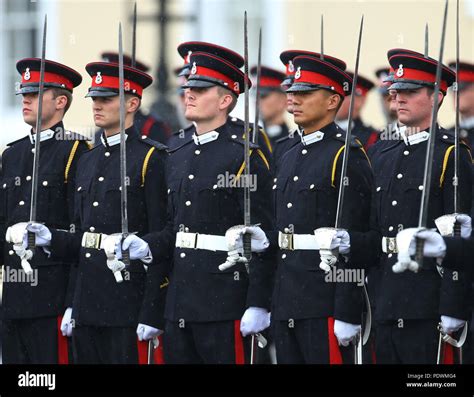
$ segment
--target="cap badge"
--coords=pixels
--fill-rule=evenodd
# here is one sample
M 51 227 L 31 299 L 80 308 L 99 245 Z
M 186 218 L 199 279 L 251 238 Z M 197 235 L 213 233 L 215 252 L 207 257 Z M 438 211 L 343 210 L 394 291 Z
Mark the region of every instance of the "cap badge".
M 402 77 L 404 75 L 404 71 L 403 66 L 404 65 L 400 64 L 398 70 L 397 68 L 396 76 L 398 77 Z
M 97 72 L 97 74 L 95 78 L 95 82 L 96 84 L 100 84 L 102 83 L 102 79 L 101 72 Z
M 192 51 L 188 51 L 188 53 L 186 57 L 185 58 L 185 62 L 188 63 L 190 62 L 190 57 L 192 53 Z
M 197 70 L 197 67 L 196 62 L 193 62 L 192 68 L 190 73 L 192 74 L 196 74 Z
M 294 70 L 294 66 L 293 63 L 290 59 L 288 67 L 289 72 L 293 73 L 295 69 Z
M 299 79 L 301 76 L 301 68 L 299 65 L 298 67 L 295 74 L 294 78 L 297 79 Z
M 30 69 L 28 68 L 26 68 L 24 75 L 24 80 L 30 80 L 31 76 L 30 73 Z

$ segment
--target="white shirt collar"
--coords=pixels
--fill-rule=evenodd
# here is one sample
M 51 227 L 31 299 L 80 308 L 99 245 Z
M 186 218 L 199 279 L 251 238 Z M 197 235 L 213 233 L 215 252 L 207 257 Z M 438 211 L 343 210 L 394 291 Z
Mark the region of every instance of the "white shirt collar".
M 120 133 L 107 137 L 104 138 L 105 134 L 101 134 L 100 138 L 103 145 L 103 146 L 107 147 L 114 146 L 118 144 L 120 144 Z M 126 141 L 128 136 L 126 133 L 125 135 L 125 139 Z
M 55 133 L 56 132 L 50 129 L 49 129 L 47 130 L 41 131 L 40 138 L 40 142 L 42 142 L 51 139 L 54 135 Z M 32 144 L 34 145 L 35 143 L 36 137 L 36 133 L 34 134 L 30 133 L 29 137 Z
M 216 140 L 219 136 L 219 132 L 218 132 L 214 130 L 200 135 L 194 134 L 192 136 L 195 144 L 198 145 L 202 145 L 210 142 Z
M 271 125 L 266 128 L 265 131 L 270 138 L 272 138 L 278 136 L 282 131 L 282 126 L 280 125 Z
M 336 120 L 336 124 L 342 129 L 346 131 L 348 130 L 349 120 L 347 119 L 343 119 L 345 120 Z M 352 124 L 353 126 L 353 123 Z
M 304 146 L 307 146 L 316 142 L 321 141 L 324 137 L 324 133 L 318 130 L 305 135 L 303 133 L 301 136 L 301 141 Z
M 414 134 L 408 135 L 406 133 L 407 127 L 405 126 L 401 126 L 403 127 L 396 127 L 397 129 L 404 141 L 405 145 L 409 146 L 410 145 L 414 145 L 424 141 L 428 140 L 430 135 L 428 131 L 422 131 Z
M 474 128 L 474 116 L 470 116 L 472 117 L 465 118 L 461 120 L 460 119 L 459 125 L 461 128 L 468 129 Z

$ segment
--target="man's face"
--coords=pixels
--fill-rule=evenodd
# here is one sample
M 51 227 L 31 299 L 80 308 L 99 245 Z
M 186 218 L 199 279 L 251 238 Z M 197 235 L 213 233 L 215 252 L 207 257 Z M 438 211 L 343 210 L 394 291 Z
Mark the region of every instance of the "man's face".
M 390 90 L 391 95 L 395 95 L 397 114 L 398 119 L 401 123 L 410 127 L 414 127 L 427 128 L 424 126 L 429 125 L 433 104 L 433 95 L 429 95 L 426 87 L 421 88 L 406 90 Z
M 222 98 L 218 91 L 218 87 L 214 86 L 213 87 L 203 88 L 191 87 L 185 89 L 185 116 L 187 120 L 198 122 L 215 119 L 214 118 L 219 115 L 222 101 Z
M 464 117 L 469 117 L 474 116 L 474 83 L 459 91 L 459 108 L 460 114 Z
M 92 106 L 94 122 L 96 126 L 105 130 L 110 130 L 114 129 L 119 128 L 120 124 L 120 102 L 118 94 L 117 96 L 105 97 L 93 97 L 92 100 L 93 101 Z
M 287 99 L 285 94 L 281 92 L 273 91 L 269 92 L 261 95 L 259 104 L 260 106 L 260 113 L 262 118 L 265 122 L 269 120 L 275 119 L 285 112 L 287 104 Z
M 23 94 L 22 105 L 22 112 L 25 123 L 35 128 L 36 123 L 38 108 L 38 93 L 29 93 L 27 94 Z M 47 125 L 49 121 L 53 118 L 57 111 L 57 100 L 59 97 L 55 99 L 53 98 L 53 94 L 51 90 L 45 90 L 43 94 L 42 113 L 42 124 L 43 126 Z
M 304 128 L 320 121 L 327 117 L 330 96 L 325 90 L 314 90 L 310 91 L 296 92 L 291 94 L 293 105 L 293 114 L 295 123 Z

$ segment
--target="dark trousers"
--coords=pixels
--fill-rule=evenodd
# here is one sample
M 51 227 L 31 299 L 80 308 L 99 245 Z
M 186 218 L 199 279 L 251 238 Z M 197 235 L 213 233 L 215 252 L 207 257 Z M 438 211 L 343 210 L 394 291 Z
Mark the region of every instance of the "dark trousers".
M 167 364 L 241 364 L 248 363 L 250 350 L 249 341 L 250 337 L 243 338 L 240 332 L 240 320 L 233 321 L 211 322 L 200 323 L 190 322 L 183 323 L 167 321 L 163 337 L 164 341 L 164 359 Z
M 74 363 L 77 364 L 139 364 L 138 347 L 138 342 L 135 328 L 125 327 L 104 327 L 82 326 L 78 325 L 74 328 L 72 336 Z
M 377 364 L 436 364 L 439 334 L 437 327 L 439 320 L 433 320 L 408 320 L 378 323 L 376 325 L 376 356 Z
M 69 362 L 68 357 L 68 338 L 62 336 L 59 328 L 60 326 L 61 317 L 45 317 L 47 318 L 27 319 L 7 319 L 3 321 L 2 338 L 2 359 L 4 364 L 66 364 Z
M 283 321 L 274 321 L 273 328 L 277 360 L 277 364 L 334 364 L 353 363 L 353 345 L 351 344 L 347 347 L 338 346 L 338 342 L 333 332 L 334 318 L 313 318 L 311 319 L 306 319 Z

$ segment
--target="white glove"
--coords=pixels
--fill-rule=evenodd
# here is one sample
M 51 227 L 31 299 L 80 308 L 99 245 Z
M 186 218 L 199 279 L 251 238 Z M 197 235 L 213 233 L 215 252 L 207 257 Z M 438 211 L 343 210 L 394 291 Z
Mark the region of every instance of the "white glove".
M 29 262 L 32 258 L 33 254 L 32 250 L 27 249 L 27 228 L 28 223 L 22 222 L 23 223 L 18 223 L 9 227 L 6 232 L 5 239 L 8 243 L 13 243 L 13 249 L 18 257 L 21 259 L 21 266 L 25 274 L 29 275 L 33 273 L 33 271 Z
M 339 345 L 348 346 L 350 342 L 354 340 L 357 335 L 361 333 L 361 325 L 348 323 L 341 321 L 336 319 L 334 323 L 334 333 L 338 339 Z
M 456 221 L 460 223 L 461 229 L 461 237 L 464 238 L 468 238 L 471 236 L 472 230 L 472 222 L 471 217 L 465 214 L 459 214 L 457 215 L 456 216 Z
M 319 267 L 321 269 L 327 273 L 330 272 L 332 266 L 336 264 L 338 259 L 337 255 L 334 255 L 333 251 L 329 250 L 322 249 L 319 251 L 321 260 Z
M 256 225 L 252 226 L 247 226 L 239 225 L 231 228 L 226 232 L 226 238 L 229 248 L 234 250 L 243 248 L 243 235 L 247 233 L 251 234 L 251 251 L 257 253 L 265 251 L 269 245 L 269 241 L 264 231 L 260 227 Z
M 345 255 L 349 254 L 350 250 L 350 238 L 349 234 L 346 230 L 342 229 L 338 230 L 335 237 L 337 243 L 337 239 L 339 239 L 340 240 L 339 245 L 339 253 L 343 255 Z
M 60 328 L 61 331 L 63 336 L 72 337 L 73 327 L 72 312 L 72 308 L 68 307 L 65 312 L 62 319 L 61 323 Z
M 418 272 L 420 266 L 412 257 L 416 252 L 416 237 L 419 232 L 419 228 L 406 228 L 399 232 L 396 237 L 396 241 L 398 250 L 397 262 L 392 266 L 393 273 L 402 273 L 408 269 L 413 272 Z
M 249 307 L 247 309 L 242 317 L 240 325 L 240 330 L 243 336 L 245 337 L 249 335 L 258 333 L 262 331 L 270 326 L 270 313 L 266 309 L 257 307 Z
M 446 245 L 442 236 L 437 232 L 433 230 L 425 230 L 417 233 L 417 237 L 424 240 L 423 254 L 425 257 L 438 258 L 444 258 L 446 251 Z M 410 251 L 413 249 L 414 252 L 416 245 L 416 241 L 414 237 L 413 240 L 410 244 Z
M 125 250 L 129 249 L 129 255 L 131 260 L 139 259 L 146 263 L 150 263 L 152 261 L 152 257 L 150 249 L 148 243 L 142 239 L 135 235 L 131 234 L 126 237 L 122 244 L 122 248 L 125 252 Z M 121 259 L 121 250 L 117 250 L 116 255 L 118 259 Z
M 463 327 L 466 322 L 466 321 L 447 316 L 443 315 L 441 315 L 441 327 L 443 332 L 447 334 L 450 334 L 458 330 L 462 327 Z
M 146 341 L 154 338 L 159 336 L 164 333 L 163 332 L 162 330 L 155 328 L 145 324 L 139 323 L 136 330 L 136 333 L 138 337 L 139 341 Z
M 114 258 L 119 259 L 121 259 L 121 256 L 120 243 L 122 239 L 122 235 L 121 233 L 117 233 L 115 234 L 107 235 L 104 239 L 102 243 L 103 248 L 106 256 L 110 259 Z

